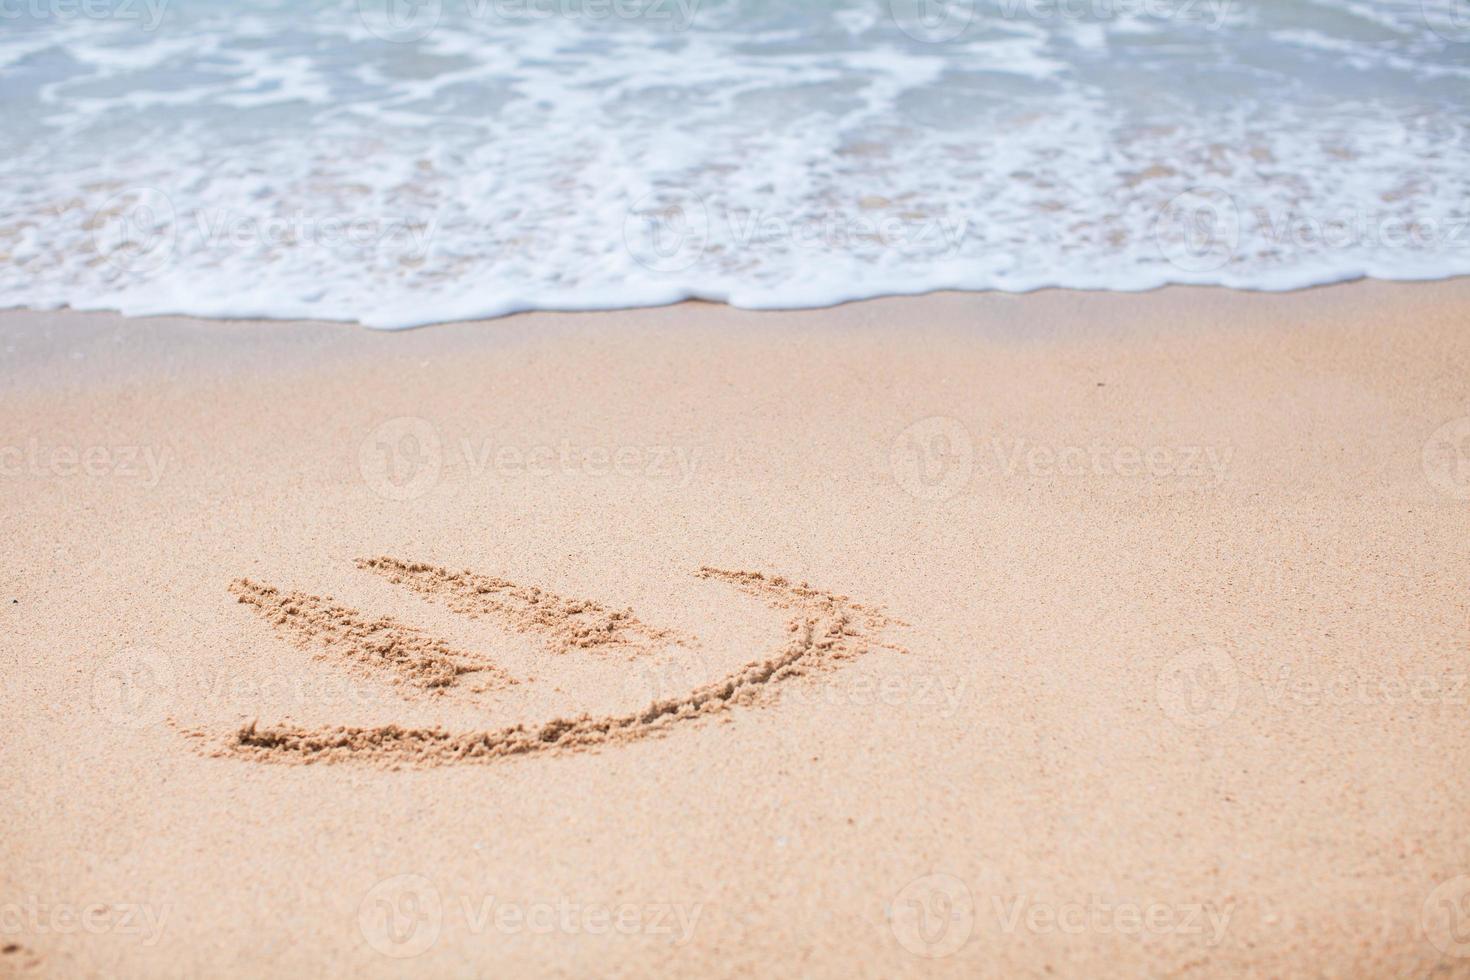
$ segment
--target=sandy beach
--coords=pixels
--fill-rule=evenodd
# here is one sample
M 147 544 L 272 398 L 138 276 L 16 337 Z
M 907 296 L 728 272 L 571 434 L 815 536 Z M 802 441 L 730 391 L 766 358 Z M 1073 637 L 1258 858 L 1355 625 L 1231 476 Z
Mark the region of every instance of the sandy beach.
M 1176 287 L 1149 293 L 938 294 L 779 314 L 700 304 L 589 314 L 534 314 L 391 333 L 342 324 L 123 318 L 109 313 L 0 313 L 0 495 L 6 522 L 0 807 L 0 972 L 40 976 L 880 976 L 1470 976 L 1470 279 L 1428 283 L 1363 282 L 1274 295 Z

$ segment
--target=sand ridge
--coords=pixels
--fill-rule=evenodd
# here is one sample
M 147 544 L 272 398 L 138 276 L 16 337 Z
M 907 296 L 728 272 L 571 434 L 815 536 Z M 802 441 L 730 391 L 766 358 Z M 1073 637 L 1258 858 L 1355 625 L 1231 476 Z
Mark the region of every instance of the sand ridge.
M 834 666 L 867 651 L 878 633 L 899 621 L 847 597 L 758 572 L 725 570 L 703 565 L 696 573 L 697 578 L 724 582 L 775 607 L 795 613 L 786 625 L 787 638 L 774 653 L 678 698 L 655 700 L 640 711 L 625 715 L 558 717 L 538 726 L 519 725 L 493 730 L 452 733 L 441 728 L 413 728 L 394 725 L 371 727 L 306 727 L 250 723 L 209 747 L 210 755 L 262 762 L 363 762 L 391 766 L 434 766 L 459 762 L 484 762 L 516 755 L 587 749 L 642 739 L 735 707 L 770 702 L 780 682 Z M 500 601 L 476 596 L 527 595 L 522 587 L 469 572 L 453 574 L 432 566 L 383 558 L 359 561 L 358 566 L 390 574 L 390 580 L 449 598 L 452 608 L 465 613 Z M 614 626 L 612 643 L 624 629 L 646 638 L 674 634 L 647 627 L 630 614 L 602 620 Z M 558 640 L 567 637 L 555 612 L 548 619 Z M 551 610 L 567 611 L 566 601 L 552 596 Z M 193 730 L 187 734 L 208 738 L 206 730 Z M 477 592 L 483 583 L 490 592 Z
M 294 591 L 287 592 L 243 578 L 231 583 L 230 590 L 241 603 L 250 605 L 280 632 L 301 648 L 319 647 L 318 655 L 352 664 L 369 674 L 391 674 L 395 682 L 426 692 L 438 692 L 458 685 L 462 676 L 477 671 L 487 678 L 477 689 L 482 690 L 514 683 L 508 674 L 487 659 L 450 647 L 448 643 L 389 617 L 365 618 L 360 612 L 334 602 L 331 598 Z
M 674 631 L 650 626 L 634 616 L 631 609 L 616 610 L 589 599 L 569 599 L 535 586 L 523 586 L 501 578 L 478 574 L 468 569 L 458 572 L 420 562 L 408 562 L 385 556 L 356 560 L 357 567 L 379 574 L 392 583 L 402 585 L 473 619 L 482 615 L 497 618 L 519 632 L 543 633 L 552 652 L 562 653 L 574 650 L 622 649 L 632 654 L 645 653 L 669 643 L 691 641 Z

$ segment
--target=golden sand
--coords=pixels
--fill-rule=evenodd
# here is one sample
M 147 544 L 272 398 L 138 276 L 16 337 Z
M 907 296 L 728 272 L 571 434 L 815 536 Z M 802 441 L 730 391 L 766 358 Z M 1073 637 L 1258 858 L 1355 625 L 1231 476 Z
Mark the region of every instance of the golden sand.
M 219 322 L 31 312 L 0 313 L 0 500 L 5 518 L 0 736 L 0 971 L 32 976 L 650 976 L 1470 976 L 1470 282 L 1349 285 L 1273 296 L 1178 288 L 1147 294 L 930 295 L 796 313 L 753 313 L 698 303 L 647 311 L 529 316 L 390 334 L 340 324 Z

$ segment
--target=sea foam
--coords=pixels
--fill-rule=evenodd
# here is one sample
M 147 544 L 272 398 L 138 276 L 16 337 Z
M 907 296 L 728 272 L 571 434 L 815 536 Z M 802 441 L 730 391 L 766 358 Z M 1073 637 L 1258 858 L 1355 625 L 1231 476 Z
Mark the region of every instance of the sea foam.
M 701 297 L 753 308 L 799 307 L 948 288 L 1022 291 L 1049 286 L 1128 290 L 1191 282 L 1274 291 L 1351 278 L 1423 279 L 1470 273 L 1470 25 L 1455 0 L 1404 3 L 1196 0 L 865 0 L 793 4 L 683 0 L 377 0 L 339 3 L 16 0 L 1 34 L 0 305 L 237 317 L 326 318 L 397 327 L 531 310 L 630 307 Z

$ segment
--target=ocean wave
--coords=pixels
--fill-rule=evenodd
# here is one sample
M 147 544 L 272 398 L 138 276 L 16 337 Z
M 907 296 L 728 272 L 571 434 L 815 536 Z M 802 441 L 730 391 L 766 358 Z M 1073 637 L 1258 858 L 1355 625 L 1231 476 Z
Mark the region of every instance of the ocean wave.
M 223 316 L 341 319 L 392 328 L 527 310 L 625 307 L 703 298 L 756 308 L 801 307 L 944 288 L 1024 291 L 1047 286 L 1131 290 L 1182 282 L 1277 290 L 1364 276 L 1410 280 L 1470 273 L 1470 29 L 1455 3 L 1281 3 L 1250 8 L 1225 0 L 901 0 L 792 5 L 686 0 L 394 0 L 385 3 L 199 3 L 179 10 L 160 0 L 16 0 L 0 44 L 0 82 L 8 124 L 0 140 L 0 304 Z

